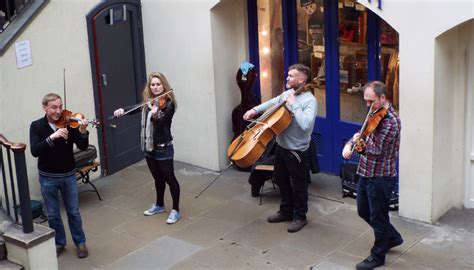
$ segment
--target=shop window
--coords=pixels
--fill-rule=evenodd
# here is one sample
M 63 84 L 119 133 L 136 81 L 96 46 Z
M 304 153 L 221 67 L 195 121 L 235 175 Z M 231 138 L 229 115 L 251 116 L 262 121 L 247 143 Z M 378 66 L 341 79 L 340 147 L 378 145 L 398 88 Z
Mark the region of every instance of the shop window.
M 298 56 L 298 62 L 307 65 L 311 70 L 311 84 L 313 87 L 313 92 L 318 102 L 318 117 L 326 117 L 326 105 L 325 82 L 325 68 L 324 61 L 325 57 L 324 40 L 324 0 L 297 0 L 297 34 Z
M 260 80 L 261 100 L 264 102 L 282 93 L 285 87 L 285 81 L 286 77 L 284 73 L 283 56 L 283 44 L 282 5 L 281 0 L 257 0 L 258 20 L 258 40 L 259 48 Z
M 387 88 L 387 97 L 392 103 L 394 107 L 398 112 L 399 108 L 399 36 L 397 32 L 387 23 L 381 19 L 380 32 L 381 56 L 381 67 L 382 81 L 386 84 Z
M 360 123 L 364 121 L 367 111 L 366 103 L 363 98 L 362 87 L 367 82 L 368 78 L 367 59 L 367 11 L 365 7 L 355 2 L 355 0 L 339 0 L 338 5 L 338 28 L 339 50 L 339 86 L 340 108 L 340 119 L 347 122 Z
M 347 122 L 360 123 L 364 121 L 367 111 L 367 105 L 363 98 L 362 86 L 368 81 L 367 58 L 367 9 L 353 0 L 339 0 L 338 6 L 339 14 L 339 71 L 340 79 L 339 83 L 340 97 L 340 119 Z M 380 19 L 380 47 L 381 81 L 387 85 L 387 98 L 393 102 L 395 108 L 398 110 L 398 33 L 389 25 L 384 21 Z

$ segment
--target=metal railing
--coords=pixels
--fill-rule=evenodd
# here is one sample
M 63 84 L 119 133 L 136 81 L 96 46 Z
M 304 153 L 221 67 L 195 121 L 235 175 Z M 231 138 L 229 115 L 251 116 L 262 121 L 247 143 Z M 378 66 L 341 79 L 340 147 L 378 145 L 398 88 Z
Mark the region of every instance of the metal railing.
M 3 186 L 3 190 L 4 198 L 1 198 L 1 206 L 5 213 L 17 224 L 22 225 L 24 234 L 33 232 L 33 223 L 31 206 L 28 179 L 27 174 L 25 152 L 26 144 L 20 143 L 13 143 L 9 141 L 0 133 L 0 168 Z M 5 149 L 6 163 L 4 156 L 4 151 Z M 19 203 L 17 200 L 17 193 L 19 198 Z M 18 217 L 20 213 L 21 219 Z M 13 162 L 12 159 L 12 153 L 13 155 Z
M 34 1 L 35 0 L 0 0 L 0 33 L 4 31 L 18 15 L 22 13 L 27 5 Z

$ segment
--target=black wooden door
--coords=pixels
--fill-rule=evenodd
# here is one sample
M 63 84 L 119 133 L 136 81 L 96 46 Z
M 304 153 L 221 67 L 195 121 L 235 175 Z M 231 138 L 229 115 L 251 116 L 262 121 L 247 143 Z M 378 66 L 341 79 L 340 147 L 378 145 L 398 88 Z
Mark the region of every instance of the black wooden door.
M 109 119 L 115 109 L 142 102 L 141 93 L 146 80 L 141 15 L 139 1 L 125 1 L 107 1 L 98 5 L 87 17 L 88 22 L 91 59 L 97 115 L 102 124 L 99 130 L 99 148 L 101 152 L 102 171 L 104 175 L 112 174 L 144 158 L 140 148 L 140 113 L 112 120 Z

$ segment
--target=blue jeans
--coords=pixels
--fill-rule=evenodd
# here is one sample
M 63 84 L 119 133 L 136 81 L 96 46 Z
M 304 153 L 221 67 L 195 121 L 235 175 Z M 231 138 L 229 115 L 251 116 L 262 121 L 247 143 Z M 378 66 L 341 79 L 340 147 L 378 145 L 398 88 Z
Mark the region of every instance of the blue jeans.
M 66 236 L 60 212 L 59 196 L 59 192 L 61 193 L 66 211 L 67 212 L 68 222 L 72 238 L 76 246 L 86 243 L 85 235 L 82 226 L 82 220 L 79 212 L 78 203 L 78 190 L 75 176 L 74 175 L 64 178 L 52 178 L 39 175 L 41 189 L 48 215 L 49 226 L 55 230 L 55 241 L 57 246 L 66 246 Z
M 402 240 L 400 233 L 391 225 L 389 218 L 389 212 L 390 198 L 393 190 L 397 182 L 396 177 L 374 177 L 368 178 L 360 176 L 357 189 L 357 207 L 359 216 L 365 220 L 373 229 L 375 237 L 374 245 L 371 250 L 371 254 L 376 261 L 384 263 L 385 261 L 385 255 L 388 250 L 391 243 L 396 243 Z

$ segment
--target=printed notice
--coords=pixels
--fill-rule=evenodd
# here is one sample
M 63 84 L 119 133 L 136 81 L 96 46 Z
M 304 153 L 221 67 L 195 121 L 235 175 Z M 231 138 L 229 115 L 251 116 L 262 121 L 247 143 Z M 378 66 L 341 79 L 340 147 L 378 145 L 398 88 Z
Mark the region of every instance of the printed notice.
M 24 40 L 26 41 L 16 42 L 15 45 L 16 52 L 17 68 L 20 69 L 32 65 L 32 56 L 31 52 L 30 41 L 28 40 Z

